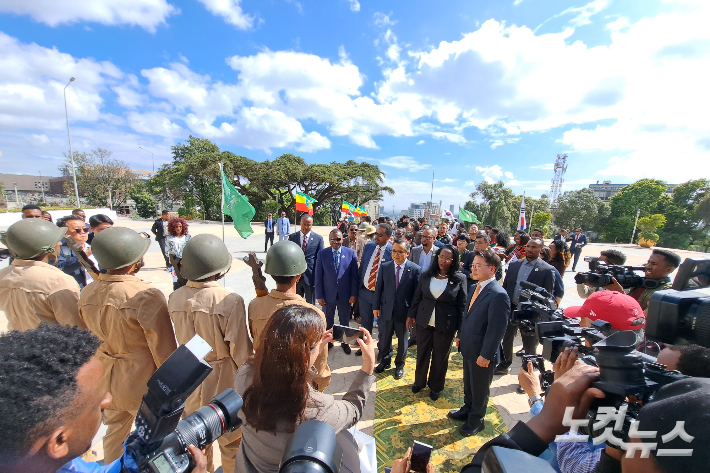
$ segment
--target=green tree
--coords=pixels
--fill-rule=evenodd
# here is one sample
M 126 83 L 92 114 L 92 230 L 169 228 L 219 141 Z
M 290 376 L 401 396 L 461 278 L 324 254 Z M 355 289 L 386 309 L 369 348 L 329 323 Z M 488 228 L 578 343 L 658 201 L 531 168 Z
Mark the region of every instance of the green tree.
M 533 216 L 530 225 L 530 229 L 539 228 L 544 231 L 545 236 L 550 236 L 554 233 L 554 229 L 551 224 L 551 214 L 548 212 L 536 212 Z
M 150 194 L 146 192 L 146 188 L 144 184 L 138 184 L 131 189 L 130 198 L 133 199 L 136 204 L 136 212 L 140 217 L 145 219 L 154 218 L 157 214 L 156 202 Z
M 597 225 L 602 218 L 606 217 L 609 213 L 609 208 L 595 196 L 592 190 L 588 188 L 584 188 L 576 191 L 566 191 L 557 199 L 557 207 L 554 211 L 553 216 L 554 222 L 557 227 L 571 230 L 581 226 L 584 230 L 598 230 Z
M 659 214 L 653 214 L 639 219 L 637 223 L 637 228 L 639 231 L 639 236 L 649 240 L 658 241 L 659 239 L 659 235 L 655 233 L 657 229 L 666 223 L 666 219 L 665 215 Z
M 706 179 L 690 180 L 678 186 L 674 190 L 672 196 L 663 196 L 658 205 L 658 212 L 666 216 L 665 225 L 657 231 L 660 237 L 659 245 L 666 247 L 686 249 L 691 245 L 707 238 L 707 230 L 706 223 L 710 216 L 704 210 L 710 196 L 709 189 L 710 182 Z
M 633 184 L 626 186 L 610 199 L 611 212 L 613 218 L 632 215 L 635 216 L 638 208 L 641 211 L 640 218 L 656 212 L 658 207 L 659 201 L 666 191 L 668 186 L 662 181 L 653 179 L 642 179 Z
M 495 226 L 505 229 L 511 229 L 518 217 L 518 211 L 514 211 L 515 195 L 511 189 L 506 187 L 502 181 L 491 183 L 484 181 L 476 185 L 476 190 L 470 194 L 472 200 L 467 202 L 464 206 L 465 209 L 473 212 L 483 224 Z

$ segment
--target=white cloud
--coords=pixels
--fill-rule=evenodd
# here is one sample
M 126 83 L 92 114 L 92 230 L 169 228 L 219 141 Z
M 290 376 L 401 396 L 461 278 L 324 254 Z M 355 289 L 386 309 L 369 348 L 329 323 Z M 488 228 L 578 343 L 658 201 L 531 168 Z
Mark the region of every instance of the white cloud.
M 547 163 L 545 164 L 530 166 L 530 169 L 552 170 L 554 169 L 554 163 Z
M 507 179 L 514 179 L 514 176 L 512 172 L 505 172 L 504 175 Z
M 360 11 L 360 4 L 358 0 L 348 0 L 350 10 L 356 12 Z
M 178 14 L 180 10 L 165 0 L 75 0 L 69 1 L 45 0 L 2 0 L 0 4 L 0 12 L 22 15 L 29 15 L 33 20 L 53 27 L 67 23 L 74 23 L 82 21 L 96 22 L 106 25 L 119 25 L 124 24 L 138 26 L 150 32 L 156 32 L 156 27 L 166 23 L 168 17 L 174 14 Z
M 476 171 L 481 173 L 485 181 L 491 183 L 496 182 L 502 178 L 503 174 L 502 168 L 498 165 L 491 165 L 493 166 L 486 167 L 476 166 Z
M 415 144 L 417 145 L 421 145 L 425 143 L 425 140 L 420 140 Z
M 387 158 L 379 161 L 382 166 L 393 167 L 399 169 L 406 169 L 410 171 L 410 172 L 414 172 L 430 168 L 433 166 L 429 164 L 422 164 L 415 160 L 414 158 L 406 156 L 396 156 L 394 157 Z
M 501 140 L 494 140 L 491 145 L 491 149 L 494 149 L 504 144 L 505 143 Z
M 186 131 L 179 125 L 171 121 L 169 117 L 162 113 L 154 112 L 142 114 L 135 112 L 129 112 L 127 116 L 129 126 L 138 133 L 164 137 L 177 138 L 185 138 Z
M 435 179 L 436 182 L 440 182 L 447 183 L 456 182 L 457 180 L 458 179 L 446 178 L 444 179 Z
M 225 21 L 227 23 L 233 25 L 239 29 L 246 30 L 252 27 L 254 20 L 254 16 L 244 13 L 240 5 L 241 0 L 197 0 L 204 4 L 208 11 L 217 16 L 221 16 Z
M 391 26 L 397 23 L 397 20 L 391 20 L 392 12 L 385 14 L 381 12 L 376 12 L 374 15 L 375 21 L 375 25 L 379 27 L 386 27 Z
M 383 184 L 391 187 L 395 190 L 395 194 L 391 196 L 387 195 L 383 198 L 385 207 L 391 209 L 392 205 L 395 205 L 396 209 L 405 209 L 412 203 L 424 202 L 429 200 L 431 189 L 431 181 L 420 181 L 411 179 L 406 177 L 394 178 L 390 178 L 385 177 Z M 463 207 L 466 201 L 470 200 L 470 194 L 472 189 L 468 187 L 455 186 L 442 186 L 435 184 L 433 194 L 434 201 L 442 200 L 446 209 L 452 204 L 456 207 L 460 206 Z

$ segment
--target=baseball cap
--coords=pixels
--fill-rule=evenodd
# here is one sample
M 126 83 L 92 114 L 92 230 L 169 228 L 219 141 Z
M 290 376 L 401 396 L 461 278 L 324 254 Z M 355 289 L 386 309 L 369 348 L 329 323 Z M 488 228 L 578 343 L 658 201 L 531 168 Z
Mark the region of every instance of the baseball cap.
M 620 330 L 637 330 L 645 327 L 645 317 L 642 309 L 637 300 L 628 295 L 613 291 L 597 291 L 589 296 L 582 306 L 569 307 L 564 310 L 564 315 L 569 318 L 577 318 L 586 317 L 592 320 L 603 320 L 610 323 L 613 329 Z

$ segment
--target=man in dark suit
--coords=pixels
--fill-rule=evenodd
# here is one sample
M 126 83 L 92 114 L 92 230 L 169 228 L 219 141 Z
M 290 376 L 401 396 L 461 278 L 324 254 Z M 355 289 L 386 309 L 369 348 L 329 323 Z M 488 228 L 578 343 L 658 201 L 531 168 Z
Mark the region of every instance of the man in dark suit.
M 342 246 L 343 236 L 339 229 L 333 229 L 329 235 L 330 247 L 320 251 L 317 258 L 315 268 L 315 296 L 319 305 L 325 308 L 325 313 L 327 325 L 326 329 L 330 329 L 334 324 L 336 308 L 338 313 L 339 324 L 348 326 L 351 312 L 351 304 L 356 301 L 358 292 L 358 266 L 355 250 Z M 350 347 L 345 343 L 340 344 L 347 355 L 351 353 Z
M 152 233 L 154 234 L 159 245 L 166 264 L 166 268 L 170 268 L 170 263 L 167 255 L 165 251 L 165 239 L 168 235 L 167 225 L 169 218 L 169 212 L 166 210 L 162 210 L 160 218 L 156 219 L 151 229 Z
M 264 221 L 265 233 L 265 253 L 268 249 L 268 244 L 270 240 L 272 246 L 274 242 L 274 234 L 276 223 L 273 218 L 273 214 L 269 213 L 266 220 Z
M 302 215 L 300 222 L 300 232 L 290 234 L 288 238 L 291 241 L 299 245 L 304 252 L 307 266 L 306 270 L 302 275 L 297 284 L 297 294 L 302 296 L 309 304 L 315 304 L 314 289 L 315 282 L 314 273 L 318 254 L 324 247 L 323 237 L 311 231 L 313 224 L 313 218 L 309 215 Z
M 373 305 L 377 280 L 383 263 L 392 260 L 391 252 L 392 248 L 389 240 L 393 230 L 391 226 L 387 224 L 379 224 L 376 229 L 374 236 L 374 241 L 367 243 L 364 247 L 360 265 L 358 278 L 359 282 L 359 306 L 361 321 L 361 326 L 365 328 L 372 333 L 374 318 Z M 362 350 L 358 350 L 355 355 L 362 356 Z
M 576 270 L 576 266 L 582 251 L 582 249 L 587 243 L 587 239 L 581 228 L 577 228 L 575 231 L 573 236 L 567 239 L 570 243 L 570 251 L 574 257 L 572 269 L 574 271 Z
M 520 281 L 528 281 L 541 287 L 552 294 L 554 289 L 554 268 L 539 257 L 543 244 L 540 238 L 530 238 L 526 248 L 526 259 L 513 262 L 509 266 L 503 285 L 511 301 L 511 310 L 516 310 L 520 300 L 521 289 Z M 519 327 L 515 322 L 508 325 L 503 341 L 503 359 L 500 364 L 495 370 L 495 374 L 506 374 L 512 362 L 513 356 L 513 342 Z M 538 343 L 538 336 L 534 334 L 521 334 L 524 352 L 529 355 L 535 353 Z
M 464 405 L 458 410 L 449 412 L 447 417 L 466 422 L 458 431 L 464 436 L 471 436 L 484 430 L 484 421 L 495 364 L 494 358 L 500 343 L 507 329 L 511 306 L 509 296 L 496 280 L 495 275 L 501 263 L 499 257 L 490 249 L 476 250 L 472 267 L 472 273 L 478 282 L 475 289 L 469 298 L 467 308 L 456 341 L 463 358 Z
M 373 304 L 373 312 L 378 321 L 379 334 L 378 341 L 380 364 L 373 370 L 377 373 L 381 373 L 390 367 L 392 354 L 392 337 L 395 333 L 399 341 L 395 360 L 395 379 L 401 379 L 403 375 L 409 334 L 406 328 L 407 313 L 410 306 L 421 275 L 420 267 L 407 259 L 410 253 L 410 243 L 404 239 L 395 239 L 392 245 L 392 260 L 382 264 L 380 276 L 377 280 Z

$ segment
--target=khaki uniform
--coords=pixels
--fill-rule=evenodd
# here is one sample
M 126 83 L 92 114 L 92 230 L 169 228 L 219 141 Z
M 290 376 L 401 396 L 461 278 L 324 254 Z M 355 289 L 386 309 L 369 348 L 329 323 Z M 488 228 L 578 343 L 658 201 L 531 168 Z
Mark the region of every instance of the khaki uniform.
M 251 333 L 255 351 L 260 346 L 266 325 L 271 316 L 280 308 L 295 304 L 312 308 L 320 315 L 326 327 L 326 321 L 324 313 L 314 305 L 307 303 L 303 297 L 294 293 L 284 293 L 273 289 L 267 296 L 258 297 L 250 302 L 248 310 L 248 320 L 250 332 Z M 314 379 L 314 383 L 318 391 L 322 392 L 329 385 L 331 377 L 330 369 L 327 363 L 328 350 L 321 350 L 314 366 L 318 372 Z
M 162 292 L 132 275 L 116 275 L 100 274 L 99 278 L 82 291 L 79 300 L 79 315 L 86 325 L 102 342 L 96 354 L 104 368 L 103 384 L 112 395 L 113 400 L 104 413 L 103 421 L 109 428 L 103 440 L 104 448 L 104 460 L 108 463 L 120 457 L 123 452 L 122 443 L 129 434 L 148 381 L 155 371 L 172 353 L 177 347 L 166 301 Z
M 199 387 L 185 402 L 185 415 L 190 414 L 211 401 L 216 395 L 229 388 L 233 388 L 238 368 L 253 354 L 252 342 L 248 334 L 245 306 L 242 297 L 226 289 L 218 281 L 206 282 L 188 281 L 186 286 L 180 288 L 170 295 L 168 306 L 179 344 L 186 344 L 194 335 L 198 335 L 211 345 L 212 351 L 204 357 L 213 370 Z M 227 433 L 218 439 L 222 460 L 222 467 L 225 472 L 233 470 L 241 436 L 241 428 L 233 432 Z M 212 445 L 208 445 L 206 450 L 208 462 L 208 471 L 213 472 Z
M 8 319 L 8 330 L 14 330 L 25 331 L 37 328 L 41 324 L 48 324 L 52 325 L 61 324 L 86 328 L 78 313 L 79 286 L 73 278 L 54 266 L 40 261 L 15 259 L 10 266 L 0 271 L 0 307 L 5 313 Z

